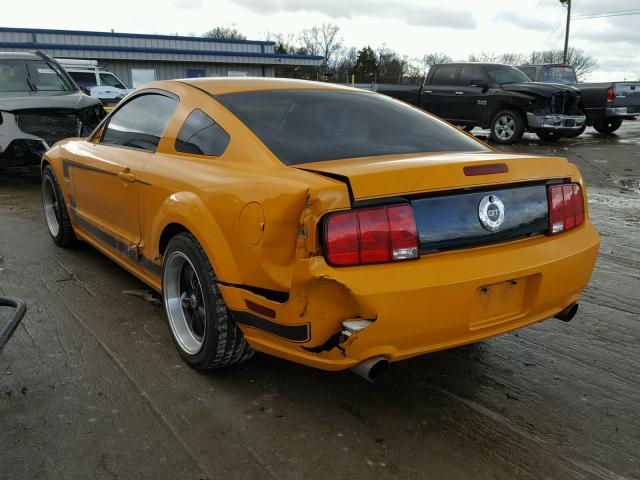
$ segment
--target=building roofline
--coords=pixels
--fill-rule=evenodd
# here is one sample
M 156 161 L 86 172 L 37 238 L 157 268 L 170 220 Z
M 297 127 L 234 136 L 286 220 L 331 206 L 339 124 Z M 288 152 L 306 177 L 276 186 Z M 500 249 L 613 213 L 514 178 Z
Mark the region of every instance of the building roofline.
M 270 41 L 248 40 L 237 40 L 216 38 L 187 36 L 150 34 L 111 32 L 88 31 L 74 30 L 46 29 L 22 28 L 0 27 L 0 32 L 16 32 L 38 34 L 54 34 L 75 35 L 98 36 L 123 37 L 128 38 L 162 39 L 173 40 L 200 41 L 218 43 L 231 43 L 242 44 L 265 45 L 275 46 L 275 42 Z
M 29 43 L 19 42 L 0 42 L 0 48 L 10 48 L 34 50 L 65 50 L 88 51 L 118 52 L 139 53 L 164 54 L 191 55 L 217 56 L 234 57 L 268 58 L 277 59 L 323 60 L 323 56 L 318 56 L 295 54 L 282 54 L 250 52 L 239 52 L 204 50 L 176 49 L 158 48 L 115 46 L 89 45 L 61 44 Z

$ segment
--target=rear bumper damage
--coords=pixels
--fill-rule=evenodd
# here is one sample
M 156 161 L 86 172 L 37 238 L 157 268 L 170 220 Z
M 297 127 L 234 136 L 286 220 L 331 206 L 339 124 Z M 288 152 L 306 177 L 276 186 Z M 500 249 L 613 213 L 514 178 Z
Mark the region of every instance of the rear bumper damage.
M 224 297 L 249 342 L 258 350 L 323 370 L 340 370 L 349 368 L 369 358 L 380 356 L 392 362 L 477 341 L 504 333 L 553 317 L 577 300 L 580 292 L 587 285 L 596 259 L 600 239 L 593 225 L 589 222 L 556 238 L 541 237 L 482 247 L 425 255 L 414 261 L 333 269 L 320 256 L 296 262 L 294 278 L 288 301 L 280 303 L 238 287 L 219 285 Z M 365 320 L 356 330 L 345 331 L 344 321 Z

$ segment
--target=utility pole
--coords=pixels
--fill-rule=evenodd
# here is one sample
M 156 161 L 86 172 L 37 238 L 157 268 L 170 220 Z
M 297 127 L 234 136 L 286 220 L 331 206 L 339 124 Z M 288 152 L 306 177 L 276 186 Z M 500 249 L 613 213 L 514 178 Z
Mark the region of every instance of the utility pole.
M 570 29 L 571 7 L 571 0 L 560 0 L 561 5 L 567 5 L 566 29 L 565 36 L 564 48 L 563 57 L 563 65 L 567 65 L 568 49 L 568 45 Z

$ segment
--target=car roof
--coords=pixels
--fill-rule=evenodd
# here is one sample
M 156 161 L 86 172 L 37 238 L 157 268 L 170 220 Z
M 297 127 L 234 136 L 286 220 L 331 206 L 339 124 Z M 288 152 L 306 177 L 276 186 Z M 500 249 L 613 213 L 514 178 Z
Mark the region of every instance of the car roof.
M 41 60 L 43 59 L 34 53 L 28 52 L 0 52 L 0 59 L 9 60 Z
M 172 80 L 168 82 L 178 82 L 187 84 L 213 95 L 254 91 L 277 90 L 318 90 L 351 91 L 364 92 L 364 90 L 342 85 L 302 80 L 279 78 L 251 77 L 220 77 L 208 78 L 196 78 Z M 151 83 L 149 87 L 154 86 Z

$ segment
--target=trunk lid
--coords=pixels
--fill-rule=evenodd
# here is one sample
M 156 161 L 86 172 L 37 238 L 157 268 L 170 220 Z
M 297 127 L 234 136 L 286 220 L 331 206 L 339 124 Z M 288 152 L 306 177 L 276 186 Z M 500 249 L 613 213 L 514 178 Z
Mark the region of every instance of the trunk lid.
M 329 161 L 295 165 L 295 168 L 342 180 L 349 185 L 354 200 L 363 200 L 394 196 L 408 196 L 446 191 L 471 189 L 486 186 L 498 186 L 516 183 L 533 182 L 556 178 L 568 178 L 575 174 L 575 168 L 565 158 L 507 154 L 491 152 L 451 153 L 372 157 Z M 508 171 L 504 173 L 472 176 L 465 175 L 464 167 L 498 163 L 506 164 Z

